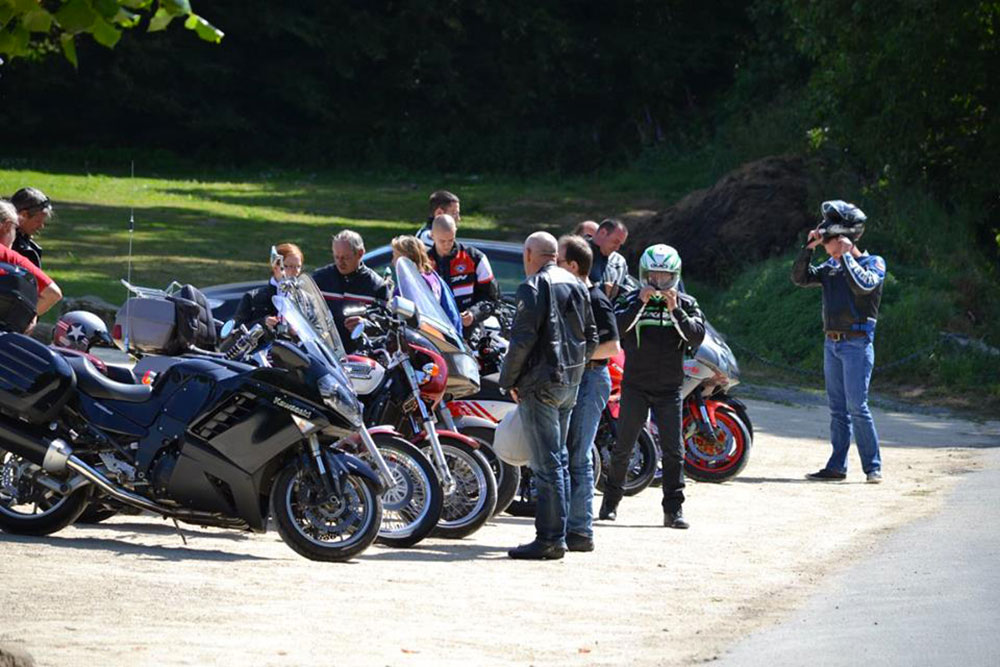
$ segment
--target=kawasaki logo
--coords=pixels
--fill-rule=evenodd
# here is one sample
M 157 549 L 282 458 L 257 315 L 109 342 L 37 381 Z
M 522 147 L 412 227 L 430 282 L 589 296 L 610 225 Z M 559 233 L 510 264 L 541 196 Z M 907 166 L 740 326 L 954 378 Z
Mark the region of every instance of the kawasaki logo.
M 275 396 L 273 400 L 274 404 L 287 410 L 297 415 L 306 419 L 310 419 L 312 416 L 312 411 L 301 407 L 284 400 L 280 396 Z

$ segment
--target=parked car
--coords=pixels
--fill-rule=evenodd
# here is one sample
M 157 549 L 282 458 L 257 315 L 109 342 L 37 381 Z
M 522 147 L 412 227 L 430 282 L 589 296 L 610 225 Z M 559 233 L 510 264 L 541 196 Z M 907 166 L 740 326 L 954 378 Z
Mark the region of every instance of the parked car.
M 516 243 L 475 239 L 458 239 L 462 243 L 477 248 L 487 255 L 500 286 L 502 296 L 512 297 L 517 287 L 524 279 L 522 251 L 523 246 Z M 209 300 L 215 318 L 222 321 L 229 320 L 234 314 L 244 293 L 264 285 L 265 281 L 260 280 L 207 287 L 201 290 Z M 392 255 L 391 245 L 384 245 L 365 254 L 363 258 L 366 265 L 381 274 L 390 266 Z

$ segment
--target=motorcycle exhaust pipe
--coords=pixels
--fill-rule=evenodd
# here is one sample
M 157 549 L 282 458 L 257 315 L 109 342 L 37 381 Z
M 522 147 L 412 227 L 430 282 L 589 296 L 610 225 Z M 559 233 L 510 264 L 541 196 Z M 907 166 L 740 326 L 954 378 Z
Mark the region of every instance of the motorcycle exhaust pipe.
M 72 454 L 72 450 L 66 442 L 59 438 L 51 439 L 30 432 L 3 420 L 0 424 L 0 447 L 15 455 L 19 456 L 51 473 L 60 473 L 66 470 L 67 461 Z

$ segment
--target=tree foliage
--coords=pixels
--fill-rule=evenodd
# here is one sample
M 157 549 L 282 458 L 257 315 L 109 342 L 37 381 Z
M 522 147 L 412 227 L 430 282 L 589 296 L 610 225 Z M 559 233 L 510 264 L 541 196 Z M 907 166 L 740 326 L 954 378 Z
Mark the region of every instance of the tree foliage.
M 78 65 L 76 37 L 88 33 L 96 43 L 113 49 L 121 38 L 123 30 L 135 28 L 148 16 L 148 32 L 165 30 L 175 18 L 184 18 L 185 27 L 195 32 L 201 39 L 216 43 L 221 41 L 223 33 L 193 11 L 188 0 L 29 0 L 0 0 L 0 55 L 10 58 L 43 56 L 60 48 L 64 56 L 74 67 Z

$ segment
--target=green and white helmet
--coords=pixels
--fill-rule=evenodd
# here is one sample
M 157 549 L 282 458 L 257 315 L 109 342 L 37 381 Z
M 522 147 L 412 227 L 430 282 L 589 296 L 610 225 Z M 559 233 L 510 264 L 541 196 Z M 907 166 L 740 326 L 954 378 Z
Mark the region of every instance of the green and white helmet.
M 647 248 L 641 255 L 639 265 L 639 274 L 640 282 L 644 285 L 651 284 L 649 272 L 667 272 L 672 273 L 673 277 L 668 285 L 658 284 L 654 286 L 660 289 L 671 289 L 676 287 L 680 279 L 682 263 L 678 252 L 671 246 L 664 244 L 657 244 Z

